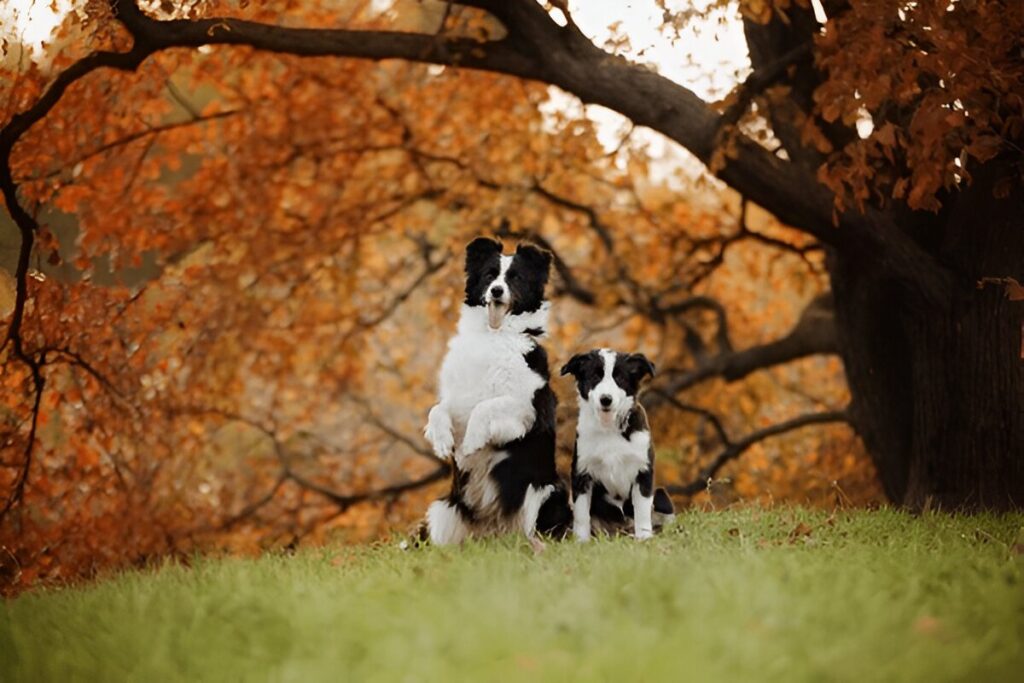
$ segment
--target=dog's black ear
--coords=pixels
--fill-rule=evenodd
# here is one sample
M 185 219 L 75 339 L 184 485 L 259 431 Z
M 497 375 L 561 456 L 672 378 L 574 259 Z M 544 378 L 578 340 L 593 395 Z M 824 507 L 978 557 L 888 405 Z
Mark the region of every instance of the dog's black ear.
M 466 255 L 465 268 L 467 273 L 472 272 L 481 265 L 496 254 L 501 254 L 503 248 L 501 242 L 487 237 L 478 237 L 468 244 L 466 248 Z
M 516 255 L 529 265 L 533 269 L 547 273 L 550 267 L 552 260 L 552 255 L 549 251 L 528 243 L 524 243 L 517 246 Z
M 572 357 L 560 370 L 560 375 L 564 376 L 568 374 L 572 374 L 577 377 L 582 370 L 589 353 L 579 354 Z
M 629 355 L 627 359 L 628 366 L 637 379 L 641 379 L 646 376 L 654 377 L 655 372 L 655 366 L 643 353 L 635 353 Z

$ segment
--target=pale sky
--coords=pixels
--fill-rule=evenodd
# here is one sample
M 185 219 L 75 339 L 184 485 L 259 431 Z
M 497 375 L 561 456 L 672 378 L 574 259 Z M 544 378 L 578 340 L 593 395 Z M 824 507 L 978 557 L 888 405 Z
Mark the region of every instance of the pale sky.
M 0 35 L 10 41 L 20 43 L 31 48 L 33 52 L 39 53 L 42 42 L 48 39 L 70 9 L 71 0 L 0 0 Z
M 708 102 L 722 99 L 749 71 L 749 59 L 741 21 L 735 3 L 731 3 L 725 11 L 717 10 L 705 18 L 695 18 L 683 26 L 677 35 L 674 29 L 663 25 L 662 11 L 654 0 L 573 0 L 569 6 L 572 17 L 581 31 L 600 45 L 616 36 L 628 37 L 628 45 L 616 45 L 615 52 L 633 61 L 652 65 L 660 74 L 686 87 Z M 631 134 L 631 142 L 645 149 L 654 161 L 650 168 L 652 180 L 665 182 L 678 169 L 685 168 L 689 175 L 699 174 L 704 167 L 683 148 L 650 129 L 638 129 Z M 615 149 L 630 124 L 621 115 L 596 105 L 587 105 L 585 114 L 597 123 L 599 139 L 607 149 Z M 664 5 L 672 11 L 694 10 L 703 14 L 711 0 L 695 0 L 688 2 L 665 0 Z M 552 107 L 577 110 L 582 106 L 575 98 L 565 95 L 553 97 Z

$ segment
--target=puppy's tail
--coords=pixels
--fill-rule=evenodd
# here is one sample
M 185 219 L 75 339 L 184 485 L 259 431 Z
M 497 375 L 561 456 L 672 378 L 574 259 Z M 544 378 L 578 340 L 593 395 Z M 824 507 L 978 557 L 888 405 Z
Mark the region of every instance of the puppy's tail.
M 655 512 L 665 515 L 674 515 L 674 506 L 672 501 L 666 490 L 663 488 L 659 488 L 655 490 L 653 498 L 653 508 Z

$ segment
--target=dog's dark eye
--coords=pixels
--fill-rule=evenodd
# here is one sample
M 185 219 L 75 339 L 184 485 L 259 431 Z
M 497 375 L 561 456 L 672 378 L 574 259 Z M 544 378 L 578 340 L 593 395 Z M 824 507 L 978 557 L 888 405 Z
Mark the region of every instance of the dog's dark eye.
M 515 281 L 519 279 L 519 275 L 518 273 L 513 271 L 514 272 L 509 273 L 508 278 L 511 281 Z
M 493 278 L 497 277 L 500 272 L 497 268 L 493 268 L 487 271 L 489 272 L 487 273 L 488 277 Z

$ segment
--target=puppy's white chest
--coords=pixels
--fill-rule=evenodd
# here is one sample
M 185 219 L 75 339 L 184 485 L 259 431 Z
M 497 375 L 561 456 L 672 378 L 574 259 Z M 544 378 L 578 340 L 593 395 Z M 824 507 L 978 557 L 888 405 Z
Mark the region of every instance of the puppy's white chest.
M 617 430 L 587 430 L 577 434 L 577 469 L 590 475 L 593 479 L 602 483 L 610 494 L 618 498 L 626 498 L 638 474 L 649 467 L 648 452 L 650 441 L 650 433 L 645 431 L 634 431 L 628 440 Z

